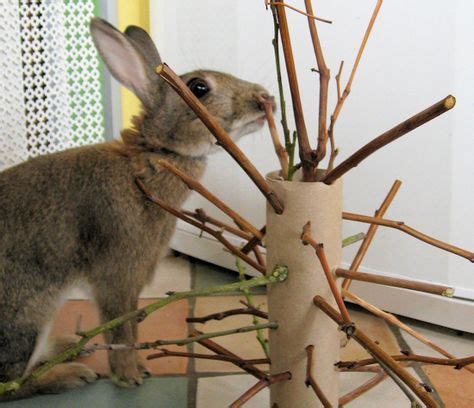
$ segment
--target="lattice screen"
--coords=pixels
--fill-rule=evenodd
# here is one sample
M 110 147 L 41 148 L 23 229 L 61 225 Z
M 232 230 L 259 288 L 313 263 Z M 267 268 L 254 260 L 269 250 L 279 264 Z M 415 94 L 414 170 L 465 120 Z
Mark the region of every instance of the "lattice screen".
M 102 102 L 102 89 L 99 61 L 89 33 L 88 24 L 95 11 L 95 0 L 0 0 L 0 170 L 32 157 L 98 141 L 104 139 L 104 120 Z

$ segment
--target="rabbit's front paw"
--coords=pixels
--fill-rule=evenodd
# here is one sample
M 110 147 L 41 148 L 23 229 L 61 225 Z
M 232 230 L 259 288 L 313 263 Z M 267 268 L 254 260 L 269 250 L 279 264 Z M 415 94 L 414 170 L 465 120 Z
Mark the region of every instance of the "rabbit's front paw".
M 123 350 L 119 351 L 113 351 L 110 358 L 111 380 L 118 386 L 128 388 L 137 386 L 143 384 L 143 376 L 138 363 L 136 353 L 134 350 Z

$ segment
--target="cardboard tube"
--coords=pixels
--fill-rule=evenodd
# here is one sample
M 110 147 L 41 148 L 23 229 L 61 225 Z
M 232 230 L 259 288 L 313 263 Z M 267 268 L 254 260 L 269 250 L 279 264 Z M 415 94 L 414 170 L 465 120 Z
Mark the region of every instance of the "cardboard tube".
M 323 243 L 330 267 L 333 271 L 341 264 L 342 182 L 338 180 L 330 186 L 320 182 L 283 181 L 278 178 L 278 172 L 273 172 L 266 177 L 272 190 L 284 201 L 285 211 L 280 215 L 276 214 L 271 206 L 267 206 L 267 266 L 269 271 L 277 264 L 289 266 L 289 275 L 287 281 L 268 288 L 269 319 L 279 323 L 279 329 L 270 331 L 271 374 L 290 371 L 292 375 L 291 380 L 271 385 L 271 406 L 276 403 L 279 408 L 310 407 L 323 407 L 312 389 L 305 386 L 306 374 L 306 353 L 305 348 L 309 345 L 314 345 L 314 367 L 313 376 L 325 395 L 334 407 L 338 406 L 338 376 L 333 365 L 339 360 L 340 336 L 337 326 L 312 304 L 314 297 L 317 293 L 332 305 L 336 306 L 321 265 L 312 247 L 303 245 L 301 241 L 302 230 L 307 221 L 311 221 L 312 235 L 318 243 Z M 300 180 L 299 175 L 295 174 L 295 180 Z

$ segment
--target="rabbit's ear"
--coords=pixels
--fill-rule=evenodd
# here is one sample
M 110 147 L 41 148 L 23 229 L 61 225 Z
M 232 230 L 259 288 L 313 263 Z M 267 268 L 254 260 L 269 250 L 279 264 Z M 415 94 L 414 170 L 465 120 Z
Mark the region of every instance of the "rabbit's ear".
M 153 41 L 147 32 L 143 29 L 137 26 L 132 25 L 127 27 L 124 33 L 132 42 L 141 53 L 145 59 L 149 67 L 154 71 L 158 65 L 162 64 L 162 61 L 158 51 Z
M 110 24 L 104 20 L 99 18 L 92 18 L 90 26 L 90 31 L 96 47 L 113 76 L 123 85 L 131 90 L 143 103 L 147 104 L 150 100 L 150 91 L 152 84 L 152 80 L 153 72 L 151 72 L 143 56 L 136 48 L 127 37 Z

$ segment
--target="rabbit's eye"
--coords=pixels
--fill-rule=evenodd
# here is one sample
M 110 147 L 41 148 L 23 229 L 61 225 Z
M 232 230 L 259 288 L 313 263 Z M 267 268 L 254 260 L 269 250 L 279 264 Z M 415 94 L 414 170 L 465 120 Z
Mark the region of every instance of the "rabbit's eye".
M 194 78 L 189 81 L 188 81 L 187 85 L 193 94 L 198 98 L 200 98 L 207 94 L 210 90 L 210 88 L 206 81 L 200 78 Z

